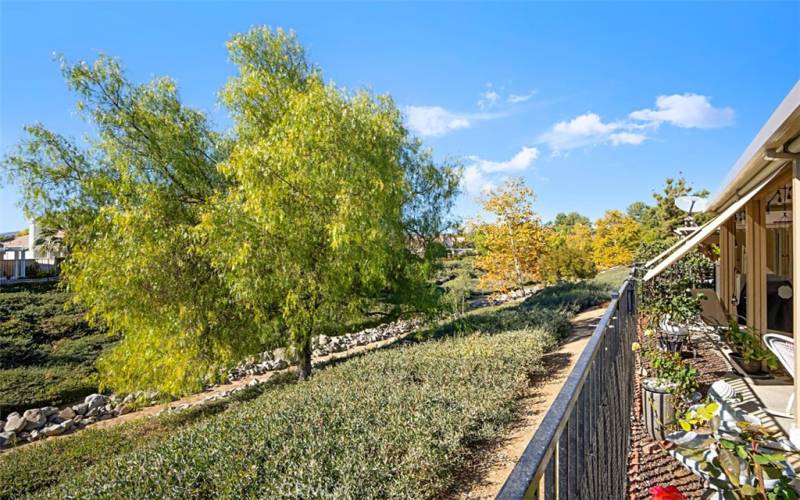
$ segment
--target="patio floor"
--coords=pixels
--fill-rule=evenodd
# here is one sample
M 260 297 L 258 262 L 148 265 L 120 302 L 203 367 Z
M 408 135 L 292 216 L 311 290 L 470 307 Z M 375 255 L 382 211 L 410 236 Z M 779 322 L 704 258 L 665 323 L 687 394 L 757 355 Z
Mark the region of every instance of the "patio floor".
M 787 436 L 792 420 L 788 418 L 776 417 L 767 413 L 764 408 L 784 410 L 792 389 L 792 381 L 789 377 L 766 380 L 755 380 L 738 374 L 726 355 L 727 349 L 708 332 L 694 332 L 693 336 L 697 351 L 696 357 L 689 356 L 686 361 L 698 369 L 700 389 L 703 395 L 714 381 L 724 379 L 734 387 L 742 401 L 736 406 L 761 419 L 762 424 L 779 435 Z M 711 494 L 704 486 L 701 480 L 668 454 L 661 445 L 650 438 L 641 421 L 641 401 L 637 379 L 636 398 L 632 414 L 632 439 L 629 463 L 629 499 L 650 499 L 649 488 L 658 485 L 675 485 L 688 499 L 702 499 Z M 792 454 L 789 458 L 796 471 L 800 471 L 800 457 Z

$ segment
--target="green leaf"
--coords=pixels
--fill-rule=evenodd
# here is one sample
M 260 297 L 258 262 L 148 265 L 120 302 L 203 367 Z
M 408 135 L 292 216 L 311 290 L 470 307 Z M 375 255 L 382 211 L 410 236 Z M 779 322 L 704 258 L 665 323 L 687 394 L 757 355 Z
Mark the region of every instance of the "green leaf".
M 741 464 L 737 456 L 730 451 L 724 448 L 720 448 L 718 458 L 721 466 L 728 480 L 735 486 L 739 487 L 739 477 L 741 468 Z
M 759 494 L 758 489 L 753 486 L 748 484 L 743 484 L 740 488 L 741 493 L 748 496 L 753 496 Z
M 743 445 L 737 445 L 735 448 L 736 453 L 738 457 L 744 460 L 747 460 L 748 456 L 748 452 L 747 451 Z

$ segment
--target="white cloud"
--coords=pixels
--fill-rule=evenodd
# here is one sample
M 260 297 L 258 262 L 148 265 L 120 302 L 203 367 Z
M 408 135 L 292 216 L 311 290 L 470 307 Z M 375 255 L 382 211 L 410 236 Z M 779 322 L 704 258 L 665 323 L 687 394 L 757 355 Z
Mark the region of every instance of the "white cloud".
M 632 112 L 629 116 L 633 119 L 648 122 L 659 123 L 666 122 L 678 127 L 687 128 L 717 128 L 732 125 L 734 121 L 734 111 L 731 107 L 717 108 L 712 106 L 708 97 L 696 94 L 686 93 L 687 94 L 661 95 L 656 98 L 656 109 L 644 109 Z
M 534 147 L 523 147 L 520 151 L 513 156 L 510 160 L 501 162 L 486 160 L 473 156 L 469 159 L 475 162 L 473 166 L 477 166 L 482 171 L 488 173 L 516 171 L 520 171 L 525 170 L 532 165 L 535 160 L 539 157 L 540 153 L 538 149 Z
M 485 92 L 481 94 L 481 99 L 477 103 L 478 107 L 483 110 L 489 109 L 493 107 L 500 99 L 500 95 L 495 91 L 490 89 Z
M 505 92 L 503 86 L 496 90 L 491 83 L 487 83 L 485 91 L 480 94 L 480 98 L 477 102 L 479 112 L 456 112 L 448 110 L 440 106 L 408 106 L 404 108 L 407 126 L 412 130 L 422 136 L 433 137 L 443 135 L 455 130 L 473 127 L 476 123 L 508 116 L 512 111 L 510 105 L 527 101 L 534 95 L 536 90 L 524 95 L 516 95 L 512 94 L 505 98 L 500 94 Z M 495 108 L 499 110 L 489 111 Z
M 571 149 L 602 144 L 621 145 L 639 145 L 649 139 L 648 131 L 655 131 L 663 123 L 668 123 L 678 127 L 689 128 L 713 128 L 727 126 L 733 124 L 734 112 L 733 108 L 714 108 L 706 96 L 695 94 L 659 96 L 656 101 L 656 109 L 644 109 L 631 112 L 625 120 L 606 122 L 596 113 L 588 112 L 572 119 L 559 122 L 538 137 L 538 141 L 548 145 L 554 156 L 558 156 Z
M 483 174 L 477 165 L 472 165 L 467 167 L 464 171 L 462 179 L 462 185 L 467 192 L 472 195 L 475 196 L 482 194 L 487 191 L 491 190 L 494 186 L 490 180 Z
M 519 103 L 525 102 L 529 100 L 536 94 L 537 90 L 531 90 L 528 94 L 518 95 L 514 94 L 510 94 L 507 99 L 507 102 L 514 104 Z
M 451 112 L 439 106 L 407 106 L 405 109 L 408 127 L 424 136 L 439 136 L 451 131 L 470 127 L 473 124 L 468 115 Z
M 492 174 L 504 172 L 519 172 L 529 169 L 540 156 L 540 150 L 534 147 L 522 147 L 512 158 L 506 161 L 494 161 L 486 160 L 476 156 L 467 157 L 471 162 L 464 171 L 462 181 L 462 185 L 467 192 L 472 195 L 479 195 L 491 189 L 495 186 L 492 180 Z
M 649 138 L 645 134 L 629 132 L 617 132 L 619 133 L 614 133 L 609 136 L 611 143 L 615 146 L 624 144 L 635 145 L 639 145 Z
M 624 126 L 619 123 L 604 123 L 599 115 L 590 112 L 579 116 L 571 120 L 558 122 L 548 131 L 540 135 L 538 140 L 546 144 L 554 151 L 561 151 L 603 143 L 610 139 L 610 135 Z

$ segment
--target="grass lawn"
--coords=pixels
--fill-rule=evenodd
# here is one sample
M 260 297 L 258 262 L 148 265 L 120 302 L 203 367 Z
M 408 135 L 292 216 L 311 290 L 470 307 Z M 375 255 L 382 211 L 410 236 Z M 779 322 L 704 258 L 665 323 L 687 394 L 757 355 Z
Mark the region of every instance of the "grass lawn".
M 607 286 L 614 290 L 618 290 L 630 274 L 631 268 L 626 266 L 619 266 L 614 268 L 602 271 L 591 281 L 602 286 Z
M 94 363 L 98 355 L 115 341 L 107 335 L 91 328 L 83 321 L 81 312 L 68 304 L 69 294 L 58 289 L 56 283 L 36 283 L 0 287 L 0 412 L 4 414 L 33 407 L 67 404 L 97 390 L 97 380 Z

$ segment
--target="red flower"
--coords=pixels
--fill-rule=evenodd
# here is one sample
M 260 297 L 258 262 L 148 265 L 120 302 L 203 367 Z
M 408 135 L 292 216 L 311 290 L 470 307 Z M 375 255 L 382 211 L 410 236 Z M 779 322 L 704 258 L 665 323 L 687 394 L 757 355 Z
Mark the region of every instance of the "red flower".
M 686 500 L 686 497 L 674 486 L 658 486 L 652 487 L 649 491 L 652 497 L 652 500 Z

